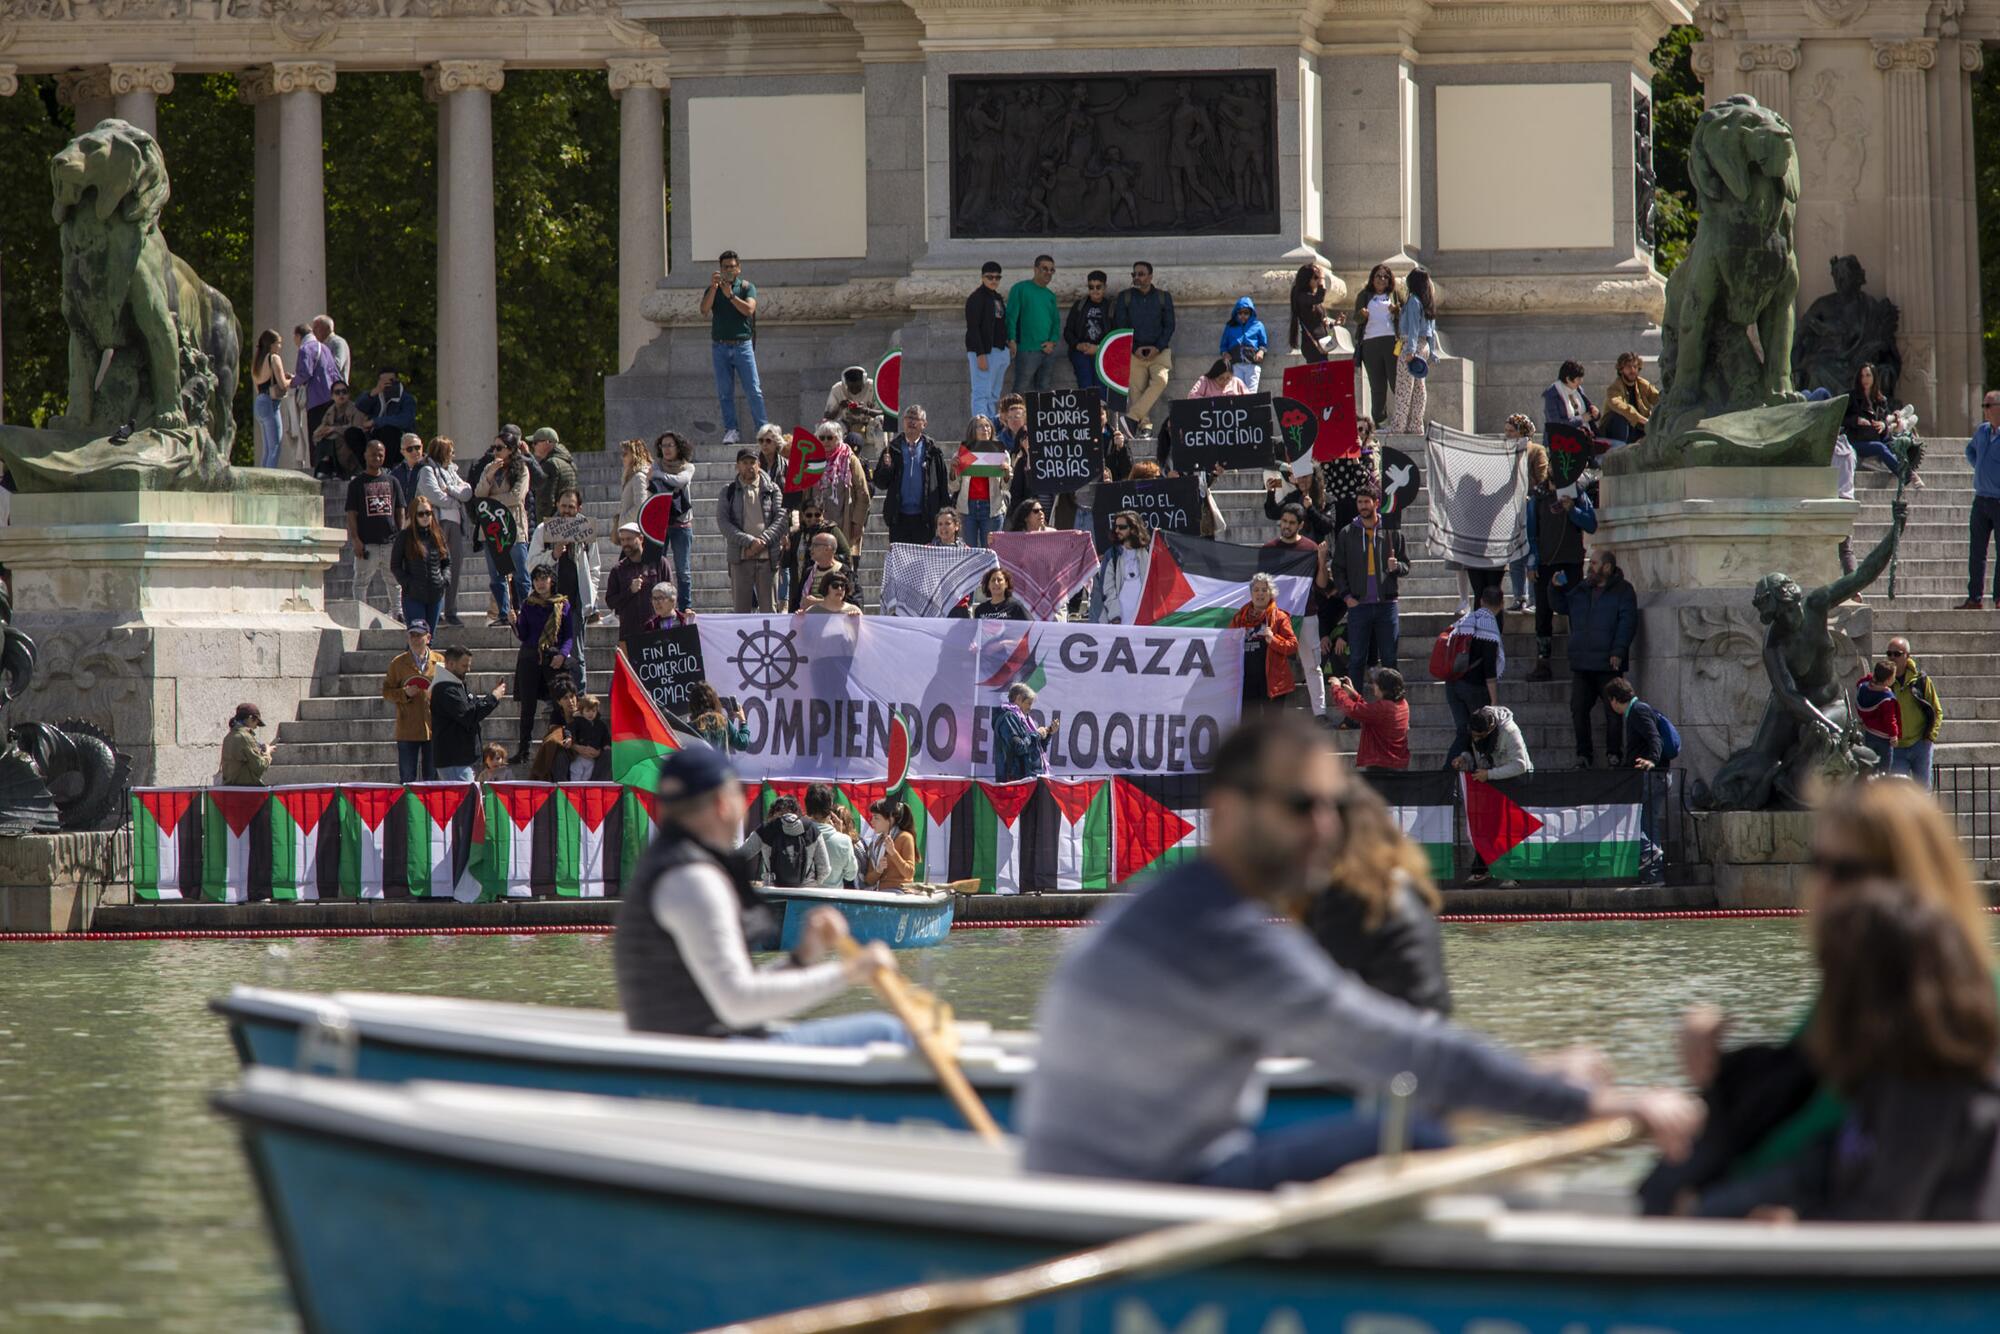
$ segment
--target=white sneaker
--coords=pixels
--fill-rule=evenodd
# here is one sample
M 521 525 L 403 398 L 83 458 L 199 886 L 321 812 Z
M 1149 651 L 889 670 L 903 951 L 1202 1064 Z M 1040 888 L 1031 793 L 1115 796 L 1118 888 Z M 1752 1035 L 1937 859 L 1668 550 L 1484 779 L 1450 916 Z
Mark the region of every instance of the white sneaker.
M 737 431 L 733 429 L 725 432 L 721 442 L 725 445 L 734 445 L 739 443 L 739 436 Z

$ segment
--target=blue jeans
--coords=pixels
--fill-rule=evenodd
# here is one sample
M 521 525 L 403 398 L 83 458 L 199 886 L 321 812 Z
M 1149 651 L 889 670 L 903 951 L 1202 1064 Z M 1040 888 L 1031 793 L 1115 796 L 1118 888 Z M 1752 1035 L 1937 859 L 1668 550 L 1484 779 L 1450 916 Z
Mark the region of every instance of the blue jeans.
M 1096 372 L 1094 356 L 1074 351 L 1070 351 L 1069 358 L 1077 385 L 1081 389 L 1103 389 L 1103 385 Z
M 735 386 L 739 382 L 748 401 L 755 428 L 760 429 L 768 422 L 752 340 L 712 342 L 712 368 L 725 432 L 738 432 L 738 420 L 734 396 Z
M 406 626 L 413 620 L 421 620 L 430 625 L 434 632 L 438 627 L 442 613 L 442 598 L 434 602 L 417 599 L 405 593 L 400 600 L 403 620 Z
M 687 526 L 670 527 L 667 539 L 676 588 L 677 610 L 686 612 L 690 605 L 692 576 L 690 570 L 692 528 Z
M 1033 390 L 1045 391 L 1052 388 L 1053 375 L 1058 353 L 1043 353 L 1038 346 L 1026 346 L 1013 356 L 1013 391 L 1023 393 Z
M 997 403 L 1006 382 L 1006 375 L 1011 359 L 1011 353 L 1004 346 L 987 354 L 988 368 L 983 371 L 978 368 L 978 354 L 966 352 L 971 389 L 970 398 L 972 416 L 984 415 L 998 423 Z
M 432 756 L 432 743 L 427 741 L 409 741 L 396 741 L 399 781 L 406 784 L 416 781 L 419 776 L 427 780 L 435 780 L 438 775 Z
M 1880 465 L 1882 470 L 1894 473 L 1901 472 L 1901 466 L 1891 446 L 1886 442 L 1879 440 L 1856 441 L 1849 439 L 1857 457 L 1857 464 L 1872 461 Z
M 503 615 L 511 609 L 517 609 L 525 600 L 529 593 L 529 581 L 526 563 L 526 543 L 517 543 L 508 549 L 511 555 L 501 552 L 490 542 L 485 545 L 492 596 Z M 512 574 L 512 598 L 509 597 L 508 576 L 509 566 Z
M 890 1015 L 877 1011 L 802 1022 L 770 1034 L 767 1041 L 788 1045 L 827 1047 L 863 1046 L 876 1042 L 887 1042 L 909 1047 L 911 1038 L 901 1021 Z
M 1257 1136 L 1253 1145 L 1194 1178 L 1190 1184 L 1245 1190 L 1269 1190 L 1286 1183 L 1314 1181 L 1351 1164 L 1376 1156 L 1380 1148 L 1381 1118 L 1374 1115 L 1349 1115 L 1293 1125 Z M 1441 1126 L 1427 1118 L 1413 1115 L 1409 1124 L 1409 1149 L 1420 1151 L 1449 1148 L 1453 1141 Z
M 1380 666 L 1394 669 L 1397 665 L 1397 639 L 1399 631 L 1399 607 L 1395 601 L 1357 604 L 1347 610 L 1346 633 L 1350 649 L 1349 676 L 1358 686 L 1365 681 L 1371 654 Z
M 277 467 L 281 438 L 280 402 L 267 393 L 258 392 L 253 394 L 253 408 L 257 437 L 257 465 L 266 468 Z
M 1927 741 L 1918 741 L 1910 744 L 1897 746 L 1893 752 L 1891 767 L 1893 773 L 1908 776 L 1928 791 L 1932 785 L 1932 764 L 1934 743 Z
M 472 765 L 440 766 L 436 768 L 436 776 L 440 781 L 457 782 L 469 782 L 474 781 L 474 770 Z
M 986 548 L 988 537 L 998 527 L 991 500 L 967 500 L 964 521 L 964 540 L 969 547 Z
M 1878 759 L 1873 776 L 1882 776 L 1890 774 L 1893 770 L 1894 742 L 1889 738 L 1876 735 L 1865 731 L 1862 739 Z

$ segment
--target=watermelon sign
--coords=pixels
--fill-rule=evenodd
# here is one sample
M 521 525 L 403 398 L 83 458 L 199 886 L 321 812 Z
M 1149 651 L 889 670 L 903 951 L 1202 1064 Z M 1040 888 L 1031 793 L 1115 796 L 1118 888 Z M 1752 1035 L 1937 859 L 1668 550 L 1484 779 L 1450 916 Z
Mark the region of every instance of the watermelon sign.
M 1129 395 L 1130 389 L 1133 346 L 1133 330 L 1127 328 L 1110 331 L 1099 344 L 1096 359 L 1096 374 L 1110 391 L 1120 395 Z
M 827 467 L 827 447 L 814 432 L 802 426 L 794 428 L 784 484 L 784 490 L 793 492 L 806 490 L 817 484 Z
M 902 350 L 895 347 L 889 351 L 875 367 L 873 375 L 878 399 L 888 413 L 901 415 L 901 378 L 903 361 Z
M 662 493 L 650 497 L 642 504 L 638 522 L 645 537 L 656 543 L 663 543 L 668 539 L 674 508 L 674 500 L 671 494 Z

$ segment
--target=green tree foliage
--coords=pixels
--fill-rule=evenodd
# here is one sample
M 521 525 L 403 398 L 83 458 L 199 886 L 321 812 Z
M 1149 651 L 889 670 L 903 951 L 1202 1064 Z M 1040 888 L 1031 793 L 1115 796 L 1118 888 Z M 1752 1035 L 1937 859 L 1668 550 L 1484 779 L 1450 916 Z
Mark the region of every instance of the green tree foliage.
M 2000 63 L 1990 59 L 1972 81 L 1973 140 L 1975 153 L 1976 199 L 1982 206 L 1979 210 L 1980 277 L 1985 384 L 2000 383 L 2000 209 L 1993 208 L 1993 201 L 2000 200 Z
M 4 338 L 4 419 L 10 423 L 38 425 L 63 409 L 67 374 L 67 334 L 60 312 L 60 240 L 52 217 L 48 162 L 74 134 L 72 112 L 57 102 L 53 76 L 23 76 L 16 95 L 0 99 L 0 178 L 10 187 L 0 193 L 0 338 Z
M 1695 124 L 1707 106 L 1703 86 L 1691 67 L 1690 49 L 1700 36 L 1699 29 L 1685 24 L 1669 30 L 1653 51 L 1654 168 L 1656 177 L 1656 266 L 1662 274 L 1670 273 L 1688 251 L 1698 218 L 1692 183 L 1688 174 L 1688 152 Z

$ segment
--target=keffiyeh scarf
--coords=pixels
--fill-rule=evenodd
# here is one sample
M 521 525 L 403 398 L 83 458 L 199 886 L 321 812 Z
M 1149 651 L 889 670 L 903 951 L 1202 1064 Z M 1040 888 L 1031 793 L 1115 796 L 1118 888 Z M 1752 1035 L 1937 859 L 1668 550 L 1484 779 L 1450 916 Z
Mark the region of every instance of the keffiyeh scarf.
M 1048 621 L 1076 594 L 1089 586 L 1097 572 L 1099 562 L 1092 536 L 1088 532 L 1047 530 L 1037 533 L 996 533 L 989 536 L 989 546 L 1013 582 L 1013 591 L 1026 604 L 1033 620 Z
M 987 572 L 1000 566 L 992 550 L 962 546 L 939 546 L 892 543 L 885 560 L 881 589 L 881 610 L 887 614 L 917 617 L 942 617 L 977 588 Z

